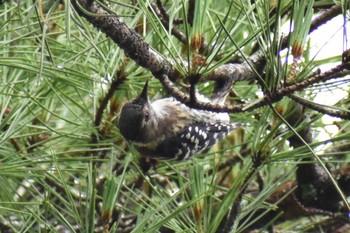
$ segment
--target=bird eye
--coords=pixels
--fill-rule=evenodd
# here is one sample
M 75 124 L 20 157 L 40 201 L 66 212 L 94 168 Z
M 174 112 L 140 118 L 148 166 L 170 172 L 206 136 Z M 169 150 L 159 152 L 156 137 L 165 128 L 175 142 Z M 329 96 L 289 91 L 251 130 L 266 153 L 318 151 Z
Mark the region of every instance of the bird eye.
M 145 115 L 144 120 L 145 118 L 145 122 L 148 122 L 149 120 L 149 112 L 146 112 Z

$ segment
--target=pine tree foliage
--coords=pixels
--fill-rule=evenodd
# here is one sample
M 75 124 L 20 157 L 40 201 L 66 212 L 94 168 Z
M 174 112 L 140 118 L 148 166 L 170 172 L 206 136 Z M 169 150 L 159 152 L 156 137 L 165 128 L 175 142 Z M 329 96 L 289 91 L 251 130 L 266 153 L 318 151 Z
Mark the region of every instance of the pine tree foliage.
M 350 154 L 349 133 L 350 106 L 349 95 L 350 53 L 348 49 L 348 35 L 349 3 L 345 1 L 327 1 L 285 0 L 277 1 L 181 0 L 121 0 L 54 0 L 12 1 L 0 1 L 0 219 L 0 232 L 201 232 L 205 233 L 250 232 L 349 232 L 350 169 L 348 163 Z M 157 161 L 143 157 L 121 136 L 117 127 L 118 115 L 123 103 L 137 96 L 147 80 L 151 97 L 171 96 L 193 108 L 230 113 L 231 121 L 242 124 L 229 137 L 206 152 L 185 161 Z M 194 98 L 192 90 L 196 89 L 202 94 L 210 96 L 226 81 L 234 83 L 224 106 L 201 102 Z

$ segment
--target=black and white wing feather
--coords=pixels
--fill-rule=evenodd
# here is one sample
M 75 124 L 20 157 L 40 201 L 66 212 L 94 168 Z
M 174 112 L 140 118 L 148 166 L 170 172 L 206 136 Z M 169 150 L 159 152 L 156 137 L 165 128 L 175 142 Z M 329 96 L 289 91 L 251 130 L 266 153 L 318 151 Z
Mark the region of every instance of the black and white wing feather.
M 174 158 L 178 160 L 185 160 L 189 158 L 193 155 L 197 154 L 204 151 L 223 139 L 233 130 L 238 126 L 235 124 L 229 123 L 225 124 L 215 123 L 195 123 L 186 128 L 179 134 L 167 139 L 167 140 L 152 151 L 152 155 L 161 159 L 169 159 Z M 142 153 L 147 156 L 147 149 Z

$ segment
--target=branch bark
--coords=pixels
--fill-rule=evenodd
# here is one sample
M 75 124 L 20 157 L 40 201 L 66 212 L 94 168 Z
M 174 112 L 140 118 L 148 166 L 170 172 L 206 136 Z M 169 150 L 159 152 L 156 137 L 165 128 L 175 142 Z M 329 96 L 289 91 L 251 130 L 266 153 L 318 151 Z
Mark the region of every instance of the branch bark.
M 152 49 L 134 29 L 130 28 L 117 16 L 111 16 L 106 10 L 87 0 L 70 0 L 74 8 L 79 15 L 85 18 L 98 29 L 100 30 L 113 40 L 118 46 L 124 50 L 125 54 L 135 61 L 139 65 L 149 70 L 153 73 L 158 73 L 165 70 L 169 71 L 171 65 Z
M 271 93 L 258 102 L 253 104 L 240 105 L 234 106 L 225 106 L 217 104 L 205 103 L 194 101 L 190 98 L 188 94 L 177 88 L 171 80 L 176 80 L 178 73 L 172 64 L 161 56 L 145 42 L 143 38 L 133 29 L 129 28 L 118 16 L 110 16 L 106 10 L 87 0 L 71 0 L 72 4 L 75 10 L 82 16 L 112 39 L 117 45 L 125 51 L 126 55 L 132 59 L 139 65 L 150 71 L 159 80 L 170 95 L 174 97 L 179 101 L 193 108 L 219 112 L 226 112 L 233 113 L 253 110 L 265 106 L 269 103 L 277 102 L 284 97 L 310 86 L 318 82 L 347 75 L 350 72 L 342 65 L 336 67 L 331 70 L 294 84 L 280 89 L 273 93 Z M 257 75 L 262 72 L 266 61 L 262 54 L 255 52 L 246 62 L 230 64 L 225 64 L 215 69 L 209 74 L 201 79 L 202 81 L 207 80 L 215 81 L 222 80 L 230 80 L 233 82 L 244 80 L 257 80 Z M 325 12 L 313 20 L 310 32 L 317 29 L 318 27 L 341 13 L 341 6 L 336 5 Z M 282 39 L 283 48 L 287 46 L 289 35 Z M 345 115 L 346 119 L 350 117 Z

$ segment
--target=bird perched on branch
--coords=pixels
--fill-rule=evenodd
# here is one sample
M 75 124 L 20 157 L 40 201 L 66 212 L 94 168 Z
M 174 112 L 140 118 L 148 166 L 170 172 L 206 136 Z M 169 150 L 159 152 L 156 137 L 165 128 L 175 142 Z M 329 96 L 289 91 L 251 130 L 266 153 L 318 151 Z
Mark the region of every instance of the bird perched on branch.
M 127 141 L 131 142 L 142 155 L 148 157 L 156 159 L 171 159 L 184 160 L 189 158 L 194 155 L 202 152 L 227 136 L 231 131 L 237 127 L 237 124 L 230 123 L 229 115 L 226 113 L 220 113 L 202 110 L 192 109 L 171 97 L 156 100 L 151 102 L 148 97 L 148 82 L 146 82 L 140 96 L 123 106 L 121 111 L 118 125 L 120 132 Z M 215 101 L 222 101 L 226 98 L 229 88 L 224 88 L 227 93 L 219 93 Z

